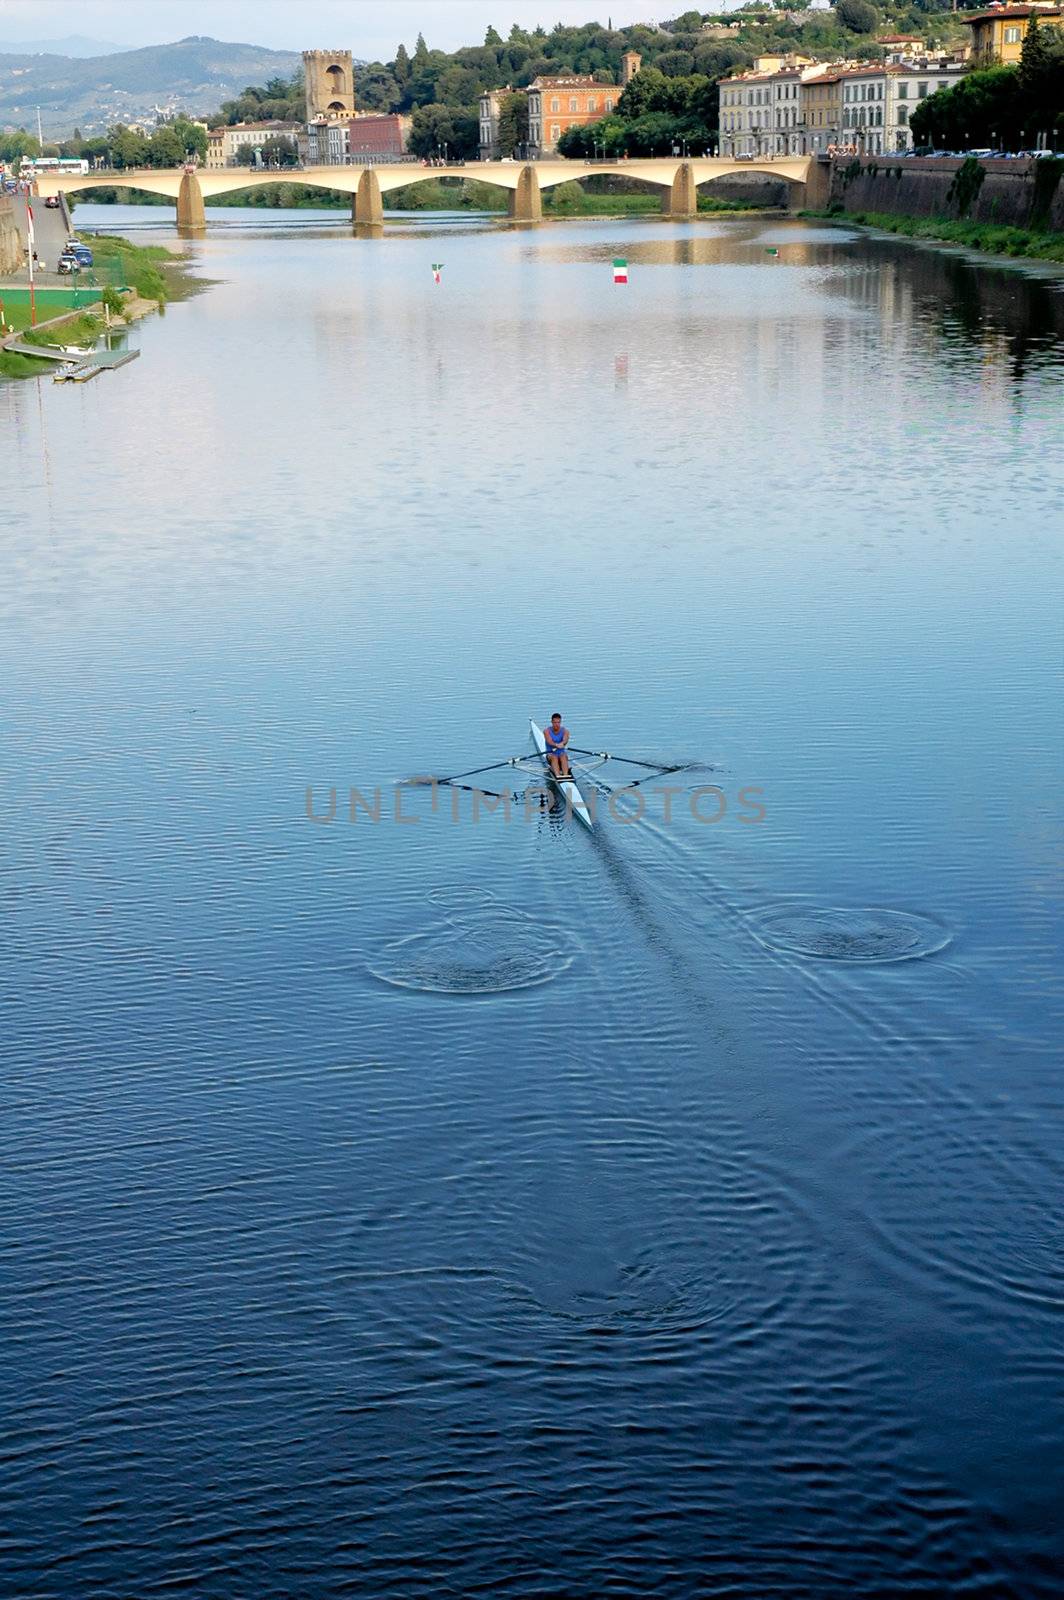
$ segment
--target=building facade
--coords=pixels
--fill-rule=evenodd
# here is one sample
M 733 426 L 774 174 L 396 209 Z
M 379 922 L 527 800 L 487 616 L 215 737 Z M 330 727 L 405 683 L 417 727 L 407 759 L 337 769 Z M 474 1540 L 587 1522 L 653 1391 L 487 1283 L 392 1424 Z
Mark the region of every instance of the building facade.
M 499 153 L 500 124 L 503 98 L 515 92 L 511 87 L 502 88 L 486 91 L 481 94 L 479 105 L 479 155 L 481 160 L 494 159 Z
M 1030 4 L 993 6 L 981 11 L 961 15 L 959 19 L 972 29 L 972 53 L 980 66 L 998 62 L 1007 66 L 1019 62 L 1024 37 L 1033 17 L 1037 17 L 1039 25 L 1064 27 L 1064 8 L 1051 4 Z
M 820 154 L 841 143 L 842 97 L 842 82 L 839 68 L 825 66 L 801 85 L 801 122 L 803 126 L 803 154 Z
M 529 126 L 529 145 L 535 155 L 553 153 L 563 133 L 574 127 L 588 126 L 608 115 L 614 110 L 621 91 L 616 85 L 597 83 L 591 76 L 537 77 L 528 88 Z
M 252 166 L 256 164 L 256 150 L 260 150 L 270 138 L 285 138 L 293 141 L 300 152 L 304 142 L 304 130 L 300 123 L 276 120 L 225 126 L 208 130 L 205 164 L 207 169 Z
M 307 123 L 307 162 L 311 165 L 343 165 L 348 162 L 351 121 L 341 121 L 334 117 L 319 117 Z
M 355 116 L 348 125 L 348 159 L 353 163 L 396 159 L 406 154 L 412 121 L 411 117 L 398 114 L 384 113 L 366 113 Z
M 887 70 L 887 120 L 883 151 L 903 153 L 913 148 L 910 120 L 916 106 L 934 92 L 955 86 L 966 72 L 966 63 L 957 59 L 925 57 L 889 64 Z
M 804 76 L 822 69 L 807 58 L 791 55 L 758 57 L 750 70 L 723 81 L 720 86 L 719 148 L 721 155 L 741 159 L 802 153 L 801 90 Z
M 945 56 L 911 58 L 893 56 L 884 63 L 853 62 L 828 65 L 797 58 L 760 58 L 751 70 L 723 81 L 720 86 L 720 154 L 740 159 L 770 159 L 775 156 L 818 154 L 842 149 L 864 154 L 902 153 L 912 148 L 910 120 L 913 109 L 927 96 L 957 83 L 966 69 L 965 59 Z
M 354 74 L 351 51 L 347 50 L 334 51 L 308 50 L 302 53 L 306 102 L 306 112 L 308 123 L 324 120 L 349 119 L 355 115 Z

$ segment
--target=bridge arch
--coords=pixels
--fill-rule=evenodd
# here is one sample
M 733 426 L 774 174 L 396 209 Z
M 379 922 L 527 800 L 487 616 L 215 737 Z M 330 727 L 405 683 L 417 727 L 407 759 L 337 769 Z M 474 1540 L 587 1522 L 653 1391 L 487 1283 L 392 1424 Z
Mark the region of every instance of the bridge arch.
M 65 192 L 84 192 L 103 187 L 129 187 L 176 200 L 178 226 L 198 231 L 205 227 L 204 202 L 216 195 L 286 182 L 353 195 L 354 220 L 378 225 L 383 222 L 383 195 L 393 190 L 447 177 L 478 181 L 510 192 L 510 216 L 527 223 L 540 220 L 540 192 L 566 182 L 597 175 L 613 175 L 640 181 L 664 192 L 662 211 L 677 219 L 696 215 L 698 187 L 732 173 L 787 180 L 793 197 L 809 180 L 813 157 L 799 157 L 747 163 L 718 158 L 665 159 L 645 158 L 603 163 L 580 163 L 551 158 L 533 163 L 484 162 L 469 166 L 426 167 L 410 163 L 294 169 L 285 173 L 249 168 L 141 169 L 85 174 L 39 174 L 37 191 L 44 196 Z

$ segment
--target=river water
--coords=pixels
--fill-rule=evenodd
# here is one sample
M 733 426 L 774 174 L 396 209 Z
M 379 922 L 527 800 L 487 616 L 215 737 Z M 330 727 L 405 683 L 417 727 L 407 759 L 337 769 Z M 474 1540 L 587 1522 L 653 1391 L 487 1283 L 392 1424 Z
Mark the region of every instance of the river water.
M 0 1255 L 4 1270 L 0 1551 L 7 1593 L 28 1597 L 659 1596 L 1048 1595 L 1058 1593 L 1062 1272 L 1059 1110 L 1061 369 L 1064 281 L 826 226 L 779 219 L 577 222 L 527 231 L 462 217 L 402 222 L 381 239 L 354 239 L 336 216 L 220 211 L 189 255 L 213 287 L 136 329 L 143 359 L 84 387 L 27 381 L 0 388 L 7 480 L 0 589 L 5 690 Z M 526 795 L 505 821 L 465 793 L 394 785 L 526 752 L 529 721 L 559 709 L 577 745 L 685 769 L 614 804 L 593 835 Z M 78 222 L 170 240 L 165 212 L 83 207 Z M 521 791 L 532 779 L 506 768 L 478 781 Z

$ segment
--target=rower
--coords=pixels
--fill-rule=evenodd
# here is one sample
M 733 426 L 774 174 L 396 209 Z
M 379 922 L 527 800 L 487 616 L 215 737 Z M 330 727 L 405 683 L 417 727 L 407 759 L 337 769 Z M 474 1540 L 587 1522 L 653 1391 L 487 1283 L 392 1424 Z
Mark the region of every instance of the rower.
M 561 713 L 552 713 L 550 725 L 543 730 L 549 768 L 553 775 L 558 778 L 571 776 L 571 772 L 566 748 L 569 742 L 569 730 L 562 726 Z

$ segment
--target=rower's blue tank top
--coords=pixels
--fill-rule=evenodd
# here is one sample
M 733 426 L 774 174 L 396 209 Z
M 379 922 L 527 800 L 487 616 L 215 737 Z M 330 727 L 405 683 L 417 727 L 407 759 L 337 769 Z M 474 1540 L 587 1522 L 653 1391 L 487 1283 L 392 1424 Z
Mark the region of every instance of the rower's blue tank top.
M 544 729 L 545 739 L 547 743 L 556 747 L 561 746 L 568 731 L 563 726 L 555 736 L 552 726 Z

